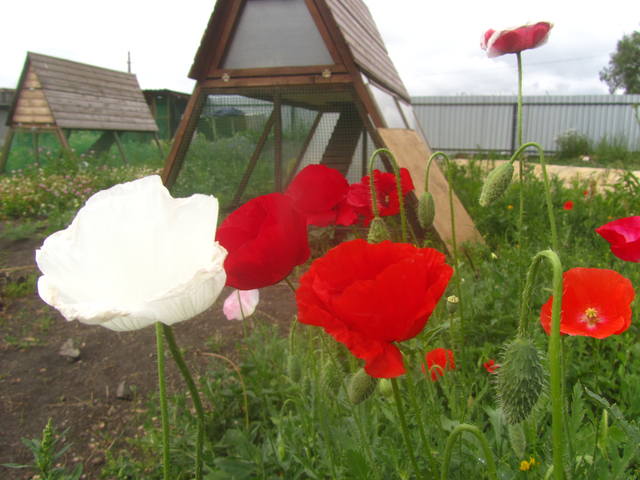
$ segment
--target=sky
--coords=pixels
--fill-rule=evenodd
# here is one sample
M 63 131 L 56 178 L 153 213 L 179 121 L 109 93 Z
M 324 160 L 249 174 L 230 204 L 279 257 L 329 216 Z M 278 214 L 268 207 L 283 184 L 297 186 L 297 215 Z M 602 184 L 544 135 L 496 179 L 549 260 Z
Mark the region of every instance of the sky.
M 479 45 L 480 38 L 487 29 L 503 29 L 547 20 L 554 24 L 547 43 L 539 48 L 523 52 L 524 95 L 557 95 L 608 94 L 607 86 L 599 80 L 599 72 L 608 62 L 622 36 L 640 29 L 640 0 L 609 0 L 605 2 L 587 2 L 583 0 L 538 0 L 534 2 L 520 2 L 512 0 L 364 0 L 371 12 L 394 63 L 411 96 L 434 95 L 500 95 L 517 93 L 515 54 L 489 59 Z M 3 23 L 0 33 L 0 88 L 15 88 L 28 51 L 54 56 L 111 69 L 127 71 L 127 54 L 131 54 L 132 72 L 136 74 L 142 89 L 170 89 L 190 94 L 195 82 L 188 78 L 188 73 L 215 3 L 211 0 L 186 0 L 179 2 L 164 0 L 112 0 L 105 2 L 90 0 L 33 0 L 5 2 L 2 9 Z

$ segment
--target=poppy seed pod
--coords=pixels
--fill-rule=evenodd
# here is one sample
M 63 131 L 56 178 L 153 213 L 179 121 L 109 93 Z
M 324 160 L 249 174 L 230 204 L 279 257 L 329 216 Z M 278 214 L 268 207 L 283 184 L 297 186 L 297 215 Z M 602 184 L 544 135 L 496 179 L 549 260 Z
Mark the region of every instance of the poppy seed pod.
M 430 192 L 424 192 L 422 196 L 420 197 L 418 205 L 418 220 L 420 224 L 423 229 L 429 228 L 433 224 L 435 217 L 435 204 L 433 196 Z
M 509 186 L 512 180 L 514 172 L 514 168 L 512 162 L 507 162 L 493 169 L 487 176 L 482 188 L 479 200 L 479 204 L 484 207 L 493 203 L 501 197 Z
M 374 217 L 370 225 L 368 233 L 367 241 L 370 243 L 377 243 L 381 242 L 385 240 L 390 240 L 391 236 L 389 231 L 384 221 L 381 217 Z
M 327 359 L 322 366 L 321 375 L 321 384 L 327 391 L 333 394 L 337 394 L 343 382 L 345 373 L 339 363 L 331 359 Z
M 501 366 L 496 375 L 496 387 L 498 399 L 508 423 L 513 425 L 519 423 L 527 418 L 533 409 L 545 388 L 547 383 L 541 354 L 531 339 L 525 338 L 517 338 L 507 344 L 504 350 Z
M 371 396 L 375 390 L 378 382 L 378 379 L 367 374 L 364 369 L 360 369 L 352 376 L 347 386 L 347 394 L 350 401 L 355 405 L 359 404 Z

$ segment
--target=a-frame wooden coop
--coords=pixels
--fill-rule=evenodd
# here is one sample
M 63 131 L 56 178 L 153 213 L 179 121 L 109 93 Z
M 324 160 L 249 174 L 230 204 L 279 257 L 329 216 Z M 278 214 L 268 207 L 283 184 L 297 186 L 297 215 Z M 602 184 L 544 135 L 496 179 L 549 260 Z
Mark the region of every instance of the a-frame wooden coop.
M 17 131 L 25 131 L 34 134 L 34 146 L 37 147 L 38 134 L 47 132 L 55 134 L 64 149 L 69 150 L 68 136 L 72 130 L 91 130 L 104 132 L 91 149 L 96 150 L 105 150 L 115 142 L 121 154 L 126 159 L 119 134 L 123 132 L 147 132 L 156 135 L 158 129 L 140 88 L 135 75 L 35 53 L 28 52 L 7 121 L 8 128 L 0 157 L 0 173 L 4 170 L 14 136 Z M 39 149 L 35 148 L 36 156 Z
M 229 105 L 244 111 L 248 123 L 262 118 L 260 135 L 255 135 L 248 161 L 242 167 L 242 176 L 226 182 L 234 185 L 235 192 L 226 207 L 233 208 L 247 199 L 247 186 L 261 163 L 268 159 L 273 177 L 270 188 L 277 191 L 282 190 L 298 169 L 310 163 L 321 163 L 342 171 L 352 181 L 361 179 L 369 156 L 375 148 L 385 147 L 394 153 L 400 166 L 408 168 L 419 195 L 424 184 L 426 162 L 431 152 L 413 112 L 409 96 L 388 54 L 370 13 L 362 0 L 218 0 L 208 24 L 189 74 L 197 82 L 175 137 L 163 174 L 164 182 L 178 194 L 199 192 L 219 195 L 220 186 L 209 189 L 205 179 L 217 173 L 201 163 L 191 165 L 189 148 L 195 136 L 202 115 Z M 430 176 L 430 190 L 436 199 L 437 211 L 434 227 L 440 238 L 448 244 L 451 237 L 450 214 L 446 180 L 437 165 L 432 165 Z M 456 231 L 459 241 L 480 241 L 480 236 L 462 204 L 455 197 Z M 300 139 L 294 150 L 286 151 L 296 133 Z M 187 184 L 195 180 L 200 185 L 194 189 Z

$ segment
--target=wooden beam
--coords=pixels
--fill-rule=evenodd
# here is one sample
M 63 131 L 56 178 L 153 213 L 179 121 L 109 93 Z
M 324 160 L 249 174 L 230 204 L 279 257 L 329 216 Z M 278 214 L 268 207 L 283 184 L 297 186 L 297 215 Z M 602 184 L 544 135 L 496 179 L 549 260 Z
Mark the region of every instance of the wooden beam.
M 259 158 L 273 126 L 275 119 L 274 111 L 272 112 L 266 123 L 262 133 L 257 143 L 253 153 L 248 163 L 230 206 L 233 208 L 239 206 L 240 201 Z
M 61 128 L 56 128 L 55 132 L 57 136 L 60 143 L 64 150 L 71 151 L 70 145 L 68 141 L 68 137 L 65 133 Z M 70 135 L 70 130 L 67 130 L 69 137 Z
M 193 133 L 202 110 L 206 95 L 198 82 L 189 100 L 175 135 L 162 175 L 163 182 L 167 187 L 171 187 L 175 182 L 178 172 L 181 167 L 190 144 Z
M 333 74 L 328 78 L 323 77 L 320 73 L 316 75 L 303 75 L 270 77 L 248 77 L 223 79 L 209 78 L 201 82 L 202 89 L 216 89 L 234 87 L 263 87 L 304 85 L 313 85 L 348 84 L 353 82 L 351 75 L 345 74 Z
M 116 144 L 124 162 L 124 163 L 128 164 L 129 162 L 122 144 L 120 139 L 119 134 L 117 131 L 113 131 L 112 133 L 114 137 Z
M 4 173 L 5 169 L 12 143 L 15 133 L 15 129 L 10 126 L 5 135 L 4 142 L 2 148 L 0 152 L 0 173 Z
M 279 95 L 275 95 L 273 108 L 275 116 L 274 121 L 274 190 L 277 192 L 281 192 L 283 188 L 282 167 L 282 121 L 281 100 Z
M 312 124 L 309 132 L 297 156 L 296 161 L 289 174 L 285 185 L 289 185 L 297 171 L 311 142 L 323 115 L 323 112 L 318 112 Z

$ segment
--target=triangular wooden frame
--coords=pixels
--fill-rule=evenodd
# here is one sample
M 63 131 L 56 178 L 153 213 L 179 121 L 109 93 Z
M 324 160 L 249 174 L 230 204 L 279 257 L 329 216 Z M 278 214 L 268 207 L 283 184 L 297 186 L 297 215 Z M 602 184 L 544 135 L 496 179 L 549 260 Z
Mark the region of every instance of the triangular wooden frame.
M 389 57 L 381 37 L 363 0 L 287 0 L 301 2 L 306 6 L 334 63 L 329 65 L 280 66 L 224 69 L 224 60 L 246 3 L 258 0 L 218 0 L 215 6 L 189 74 L 197 82 L 176 134 L 163 171 L 163 181 L 170 187 L 175 181 L 187 151 L 206 98 L 209 93 L 251 95 L 252 91 L 270 89 L 276 118 L 268 128 L 273 128 L 276 135 L 276 150 L 279 142 L 279 103 L 286 100 L 288 90 L 308 86 L 349 96 L 358 112 L 362 127 L 373 141 L 375 147 L 389 147 L 389 135 L 380 134 L 387 129 L 400 127 L 416 134 L 407 136 L 413 141 L 421 143 L 421 152 L 426 156 L 419 165 L 413 156 L 405 161 L 401 156 L 396 160 L 407 167 L 420 195 L 427 159 L 431 152 L 416 120 L 410 104 L 410 97 Z M 463 206 L 456 198 L 455 207 L 458 242 L 483 241 Z M 438 192 L 434 192 L 437 207 L 435 231 L 449 248 L 451 244 L 451 229 L 444 226 L 443 216 L 448 215 L 448 208 L 440 207 L 449 201 Z M 276 189 L 282 189 L 286 183 L 282 176 L 281 160 L 275 151 Z M 259 0 L 266 9 L 270 2 L 281 2 L 285 0 Z M 439 171 L 433 176 L 444 178 L 435 163 L 431 168 Z M 334 165 L 324 155 L 323 162 L 339 168 L 341 163 Z

